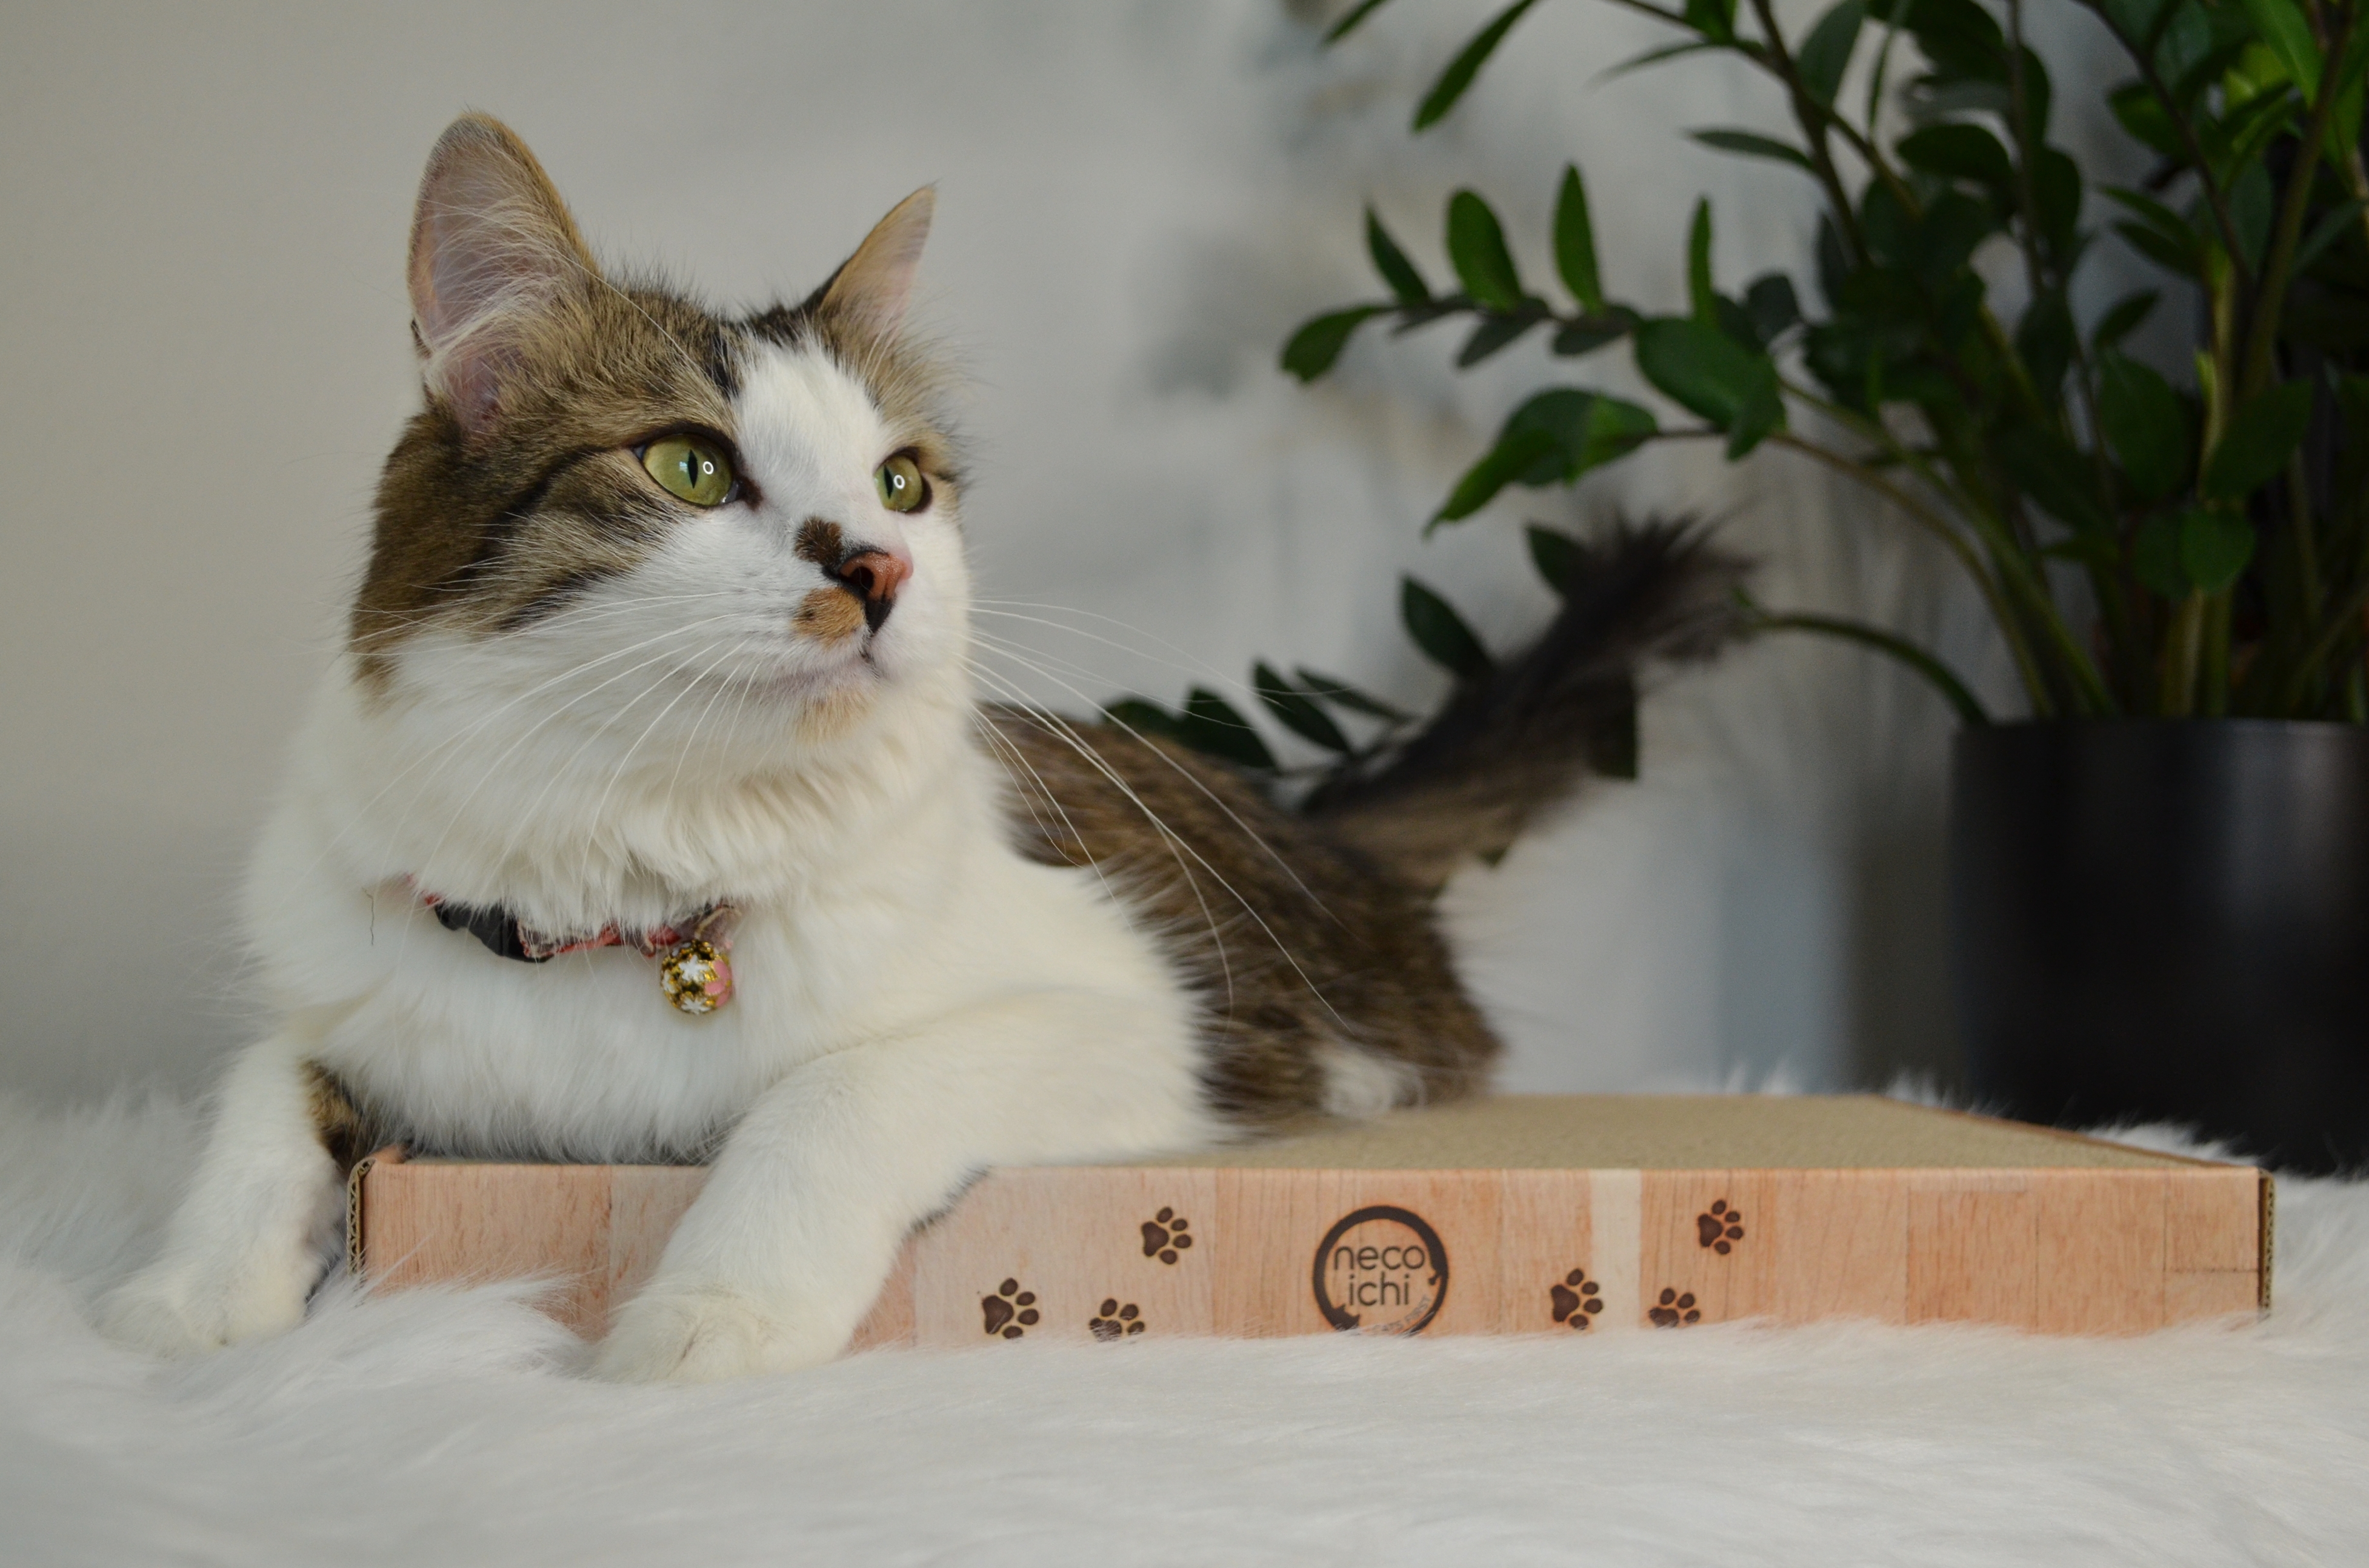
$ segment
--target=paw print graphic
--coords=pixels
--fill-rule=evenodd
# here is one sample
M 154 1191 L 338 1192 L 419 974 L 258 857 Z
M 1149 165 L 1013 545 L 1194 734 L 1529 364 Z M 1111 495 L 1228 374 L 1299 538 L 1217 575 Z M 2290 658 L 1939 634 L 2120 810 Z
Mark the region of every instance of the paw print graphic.
M 1133 1303 L 1121 1304 L 1115 1297 L 1104 1300 L 1097 1314 L 1089 1320 L 1089 1329 L 1097 1342 L 1109 1342 L 1145 1332 L 1147 1325 L 1140 1316 L 1139 1307 Z
M 1193 1237 L 1187 1233 L 1188 1220 L 1176 1215 L 1172 1207 L 1162 1207 L 1152 1220 L 1143 1222 L 1140 1228 L 1143 1243 L 1143 1255 L 1148 1258 L 1156 1257 L 1165 1265 L 1175 1265 L 1180 1253 L 1193 1246 Z
M 986 1335 L 1012 1339 L 1022 1337 L 1026 1327 L 1036 1325 L 1041 1319 L 1036 1305 L 1036 1298 L 1034 1292 L 1021 1289 L 1017 1278 L 1006 1278 L 996 1293 L 980 1298 Z
M 1648 1310 L 1649 1320 L 1655 1327 L 1677 1327 L 1692 1325 L 1700 1322 L 1701 1315 L 1692 1293 L 1680 1293 L 1672 1288 L 1664 1288 L 1659 1294 L 1658 1303 Z
M 1723 1255 L 1731 1252 L 1734 1243 L 1742 1240 L 1745 1234 L 1741 1212 L 1730 1207 L 1725 1199 L 1719 1199 L 1696 1219 L 1699 1244 Z
M 1559 1324 L 1567 1322 L 1572 1329 L 1584 1331 L 1590 1326 L 1590 1319 L 1604 1310 L 1597 1283 L 1586 1278 L 1585 1269 L 1574 1269 L 1561 1282 L 1551 1287 L 1552 1321 Z

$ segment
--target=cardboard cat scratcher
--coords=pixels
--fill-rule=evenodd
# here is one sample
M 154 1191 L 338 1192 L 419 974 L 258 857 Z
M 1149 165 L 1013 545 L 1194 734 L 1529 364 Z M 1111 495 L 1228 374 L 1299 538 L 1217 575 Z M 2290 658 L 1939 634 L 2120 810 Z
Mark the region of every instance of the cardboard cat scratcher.
M 1749 1319 L 1987 1322 L 2047 1333 L 2129 1333 L 2269 1306 L 2272 1184 L 2260 1170 L 2136 1150 L 2080 1136 L 1871 1097 L 1503 1096 L 1309 1130 L 1253 1146 L 1117 1164 L 994 1170 L 911 1238 L 853 1347 L 990 1345 L 1024 1338 L 1110 1341 L 1155 1334 L 1267 1336 L 1345 1331 L 1443 1333 L 1606 1333 Z M 553 1314 L 589 1336 L 649 1274 L 707 1173 L 693 1166 L 568 1166 L 418 1159 L 389 1148 L 356 1164 L 349 1189 L 350 1265 L 381 1288 L 536 1275 L 554 1278 Z

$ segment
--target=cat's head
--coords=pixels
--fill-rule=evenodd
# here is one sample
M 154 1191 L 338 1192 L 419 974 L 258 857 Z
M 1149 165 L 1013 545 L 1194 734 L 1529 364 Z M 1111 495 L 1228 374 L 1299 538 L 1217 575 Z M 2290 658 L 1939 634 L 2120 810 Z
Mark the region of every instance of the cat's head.
M 967 588 L 957 528 L 958 473 L 930 365 L 904 338 L 905 306 L 933 209 L 926 189 L 897 205 L 823 287 L 801 303 L 737 316 L 715 314 L 669 288 L 604 275 L 533 155 L 498 121 L 473 114 L 444 132 L 427 165 L 411 235 L 407 277 L 426 397 L 386 464 L 377 498 L 374 544 L 349 628 L 358 678 L 376 703 L 402 707 L 465 691 L 470 707 L 567 730 L 647 736 L 661 755 L 727 733 L 708 714 L 730 711 L 736 735 L 833 734 L 907 690 L 946 690 L 964 656 Z

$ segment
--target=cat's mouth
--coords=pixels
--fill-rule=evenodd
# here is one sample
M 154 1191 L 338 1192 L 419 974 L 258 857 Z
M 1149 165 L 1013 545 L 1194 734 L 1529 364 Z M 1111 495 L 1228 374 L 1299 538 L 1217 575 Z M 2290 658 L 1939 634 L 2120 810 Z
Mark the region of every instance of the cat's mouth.
M 882 688 L 894 679 L 894 671 L 880 658 L 879 634 L 867 629 L 855 635 L 820 647 L 801 639 L 791 655 L 757 675 L 753 684 L 767 694 L 790 702 L 822 700 Z

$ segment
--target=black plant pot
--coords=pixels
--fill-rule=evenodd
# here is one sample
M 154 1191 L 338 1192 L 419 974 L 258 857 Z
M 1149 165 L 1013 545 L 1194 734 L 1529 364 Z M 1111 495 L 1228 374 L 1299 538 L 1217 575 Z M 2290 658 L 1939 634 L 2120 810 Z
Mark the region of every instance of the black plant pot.
M 2369 1163 L 2369 729 L 2347 725 L 2259 720 L 2021 723 L 1962 730 L 1956 741 L 1950 862 L 1953 967 L 1971 1089 L 1986 1103 L 2030 1120 L 2077 1126 L 2132 1116 L 2187 1122 L 2287 1170 L 2325 1171 Z

